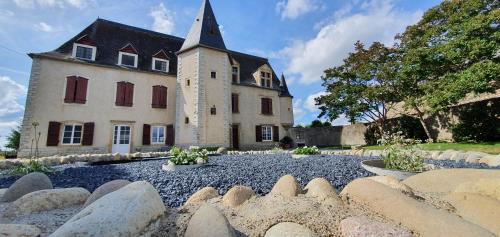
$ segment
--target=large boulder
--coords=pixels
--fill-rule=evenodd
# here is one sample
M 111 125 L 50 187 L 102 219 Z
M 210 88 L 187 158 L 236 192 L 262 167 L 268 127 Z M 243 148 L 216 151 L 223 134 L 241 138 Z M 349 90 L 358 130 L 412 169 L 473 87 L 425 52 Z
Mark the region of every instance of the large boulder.
M 495 179 L 500 178 L 500 170 L 471 169 L 440 169 L 426 172 L 412 176 L 404 180 L 403 183 L 407 185 L 415 191 L 427 193 L 435 193 L 444 195 L 453 191 L 461 184 L 467 182 L 475 182 L 481 179 Z
M 305 186 L 304 191 L 306 191 L 305 195 L 309 197 L 314 197 L 323 200 L 327 198 L 333 198 L 337 199 L 338 197 L 334 187 L 333 188 L 329 181 L 323 178 L 316 178 L 312 180 Z
M 187 237 L 232 237 L 236 236 L 235 232 L 229 222 L 224 215 L 215 207 L 209 204 L 205 204 L 201 206 L 191 218 L 189 222 L 184 236 Z
M 216 198 L 220 196 L 217 190 L 212 187 L 205 187 L 195 193 L 186 201 L 185 205 L 190 205 L 197 204 L 201 203 L 210 199 Z
M 465 220 L 456 215 L 450 213 L 414 199 L 403 194 L 399 191 L 382 184 L 369 179 L 364 178 L 355 180 L 348 184 L 343 190 L 341 194 L 342 198 L 348 203 L 356 206 L 360 206 L 385 217 L 410 229 L 416 232 L 421 236 L 460 236 L 464 237 L 469 236 L 495 236 L 493 233 L 479 226 Z
M 407 231 L 388 224 L 372 220 L 362 216 L 360 217 L 350 217 L 341 221 L 339 228 L 340 231 L 344 237 L 364 237 L 368 236 L 387 237 L 412 237 L 412 235 Z
M 131 181 L 123 180 L 114 180 L 104 184 L 99 187 L 89 196 L 84 205 L 84 207 L 88 206 L 89 205 L 97 200 L 107 194 L 115 191 L 131 183 L 129 182 Z
M 465 153 L 465 161 L 471 163 L 477 163 L 482 157 L 486 156 L 490 155 L 489 154 L 481 152 L 471 151 Z
M 290 175 L 285 175 L 279 179 L 273 187 L 271 191 L 272 194 L 277 194 L 281 195 L 285 197 L 294 197 L 301 193 L 301 189 L 300 186 L 294 177 Z
M 481 163 L 486 164 L 491 167 L 495 167 L 500 166 L 500 155 L 495 156 L 493 155 L 489 155 L 481 158 L 478 162 Z
M 37 227 L 33 225 L 15 224 L 0 224 L 0 236 L 5 237 L 37 237 L 41 235 L 41 230 Z
M 150 183 L 143 181 L 132 183 L 126 186 L 100 198 L 85 208 L 73 217 L 51 235 L 52 237 L 75 236 L 107 236 L 111 237 L 126 236 L 134 236 L 149 235 L 154 228 L 161 216 L 165 213 L 166 209 L 160 196 L 153 186 Z
M 444 197 L 444 201 L 445 200 L 455 207 L 456 213 L 465 219 L 482 227 L 494 233 L 498 236 L 500 236 L 500 201 L 487 196 L 480 195 L 472 193 L 467 193 L 453 192 Z
M 408 195 L 414 195 L 412 189 L 395 178 L 391 176 L 371 176 L 373 177 L 369 177 L 369 179 L 385 185 L 392 188 L 400 191 Z
M 254 191 L 250 188 L 245 186 L 235 186 L 229 190 L 223 197 L 222 201 L 224 205 L 232 207 L 235 207 L 240 205 L 255 195 Z
M 0 189 L 0 202 L 2 202 L 2 198 L 7 190 L 8 189 Z
M 23 196 L 10 204 L 5 211 L 5 216 L 17 216 L 24 215 L 57 209 L 60 209 L 72 206 L 83 204 L 90 194 L 90 192 L 83 188 L 67 188 L 65 189 L 53 189 L 41 190 L 29 193 Z
M 48 176 L 42 173 L 35 172 L 25 175 L 17 180 L 15 183 L 10 186 L 3 196 L 2 199 L 3 202 L 12 202 L 25 195 L 32 192 L 40 190 L 49 189 L 53 189 L 52 183 L 48 177 Z
M 496 199 L 500 201 L 500 178 L 493 178 L 491 179 L 480 179 L 474 182 L 466 182 L 459 185 L 458 186 L 454 191 L 454 192 L 463 193 L 472 193 L 492 197 L 490 198 Z
M 294 223 L 290 222 L 283 222 L 277 224 L 273 226 L 268 230 L 266 231 L 265 236 L 266 237 L 313 237 L 317 236 L 316 234 L 306 227 L 299 224 Z

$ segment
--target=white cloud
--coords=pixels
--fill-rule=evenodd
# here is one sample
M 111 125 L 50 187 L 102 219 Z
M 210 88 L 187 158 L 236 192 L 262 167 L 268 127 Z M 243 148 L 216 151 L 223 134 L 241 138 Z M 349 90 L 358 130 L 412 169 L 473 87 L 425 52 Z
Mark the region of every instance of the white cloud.
M 318 9 L 322 8 L 321 4 L 316 0 L 282 0 L 276 4 L 276 11 L 280 14 L 282 19 L 295 19 L 302 15 Z
M 325 92 L 318 92 L 308 96 L 304 103 L 304 108 L 311 112 L 312 113 L 317 113 L 319 116 L 320 111 L 316 103 L 315 99 L 319 97 L 328 94 Z
M 412 12 L 408 12 L 396 9 L 391 0 L 368 0 L 361 3 L 354 1 L 350 3 L 355 5 L 348 5 L 333 14 L 329 23 L 322 23 L 321 28 L 315 37 L 305 41 L 297 40 L 293 42 L 278 53 L 282 58 L 289 59 L 286 66 L 286 73 L 294 75 L 298 77 L 301 84 L 311 84 L 320 81 L 324 70 L 330 67 L 340 65 L 343 60 L 353 48 L 354 43 L 359 40 L 366 44 L 370 44 L 375 41 L 379 41 L 387 45 L 392 45 L 396 34 L 403 31 L 406 26 L 413 24 L 419 20 L 422 15 L 422 11 Z M 356 6 L 360 9 L 357 13 L 351 14 L 353 7 L 351 6 Z
M 302 106 L 302 99 L 294 99 L 293 106 L 293 111 L 294 119 L 296 120 L 300 120 L 305 114 L 305 112 Z
M 33 9 L 38 6 L 44 8 L 58 7 L 59 8 L 72 7 L 82 9 L 86 7 L 92 2 L 95 0 L 13 0 L 13 1 L 18 7 L 28 9 Z
M 166 9 L 163 3 L 160 3 L 158 6 L 151 10 L 150 15 L 154 20 L 152 28 L 155 31 L 167 34 L 172 34 L 175 28 L 175 24 L 173 19 L 173 15 L 170 11 Z
M 36 30 L 48 33 L 52 33 L 58 30 L 54 27 L 44 22 L 39 22 L 39 23 L 34 25 L 34 26 Z
M 0 76 L 0 95 L 2 95 L 0 98 L 0 117 L 1 117 L 15 113 L 21 112 L 25 109 L 20 103 L 19 105 L 18 99 L 24 95 L 27 91 L 26 87 L 22 85 L 17 83 L 9 78 L 10 77 Z

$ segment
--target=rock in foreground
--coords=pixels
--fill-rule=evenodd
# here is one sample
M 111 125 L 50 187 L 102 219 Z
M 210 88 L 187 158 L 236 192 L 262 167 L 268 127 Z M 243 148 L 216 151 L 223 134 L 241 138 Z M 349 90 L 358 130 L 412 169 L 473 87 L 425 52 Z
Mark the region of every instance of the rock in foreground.
M 32 173 L 25 175 L 17 180 L 15 183 L 10 186 L 4 194 L 2 198 L 2 202 L 12 202 L 25 195 L 32 192 L 40 190 L 48 189 L 52 189 L 53 187 L 51 180 L 44 173 Z

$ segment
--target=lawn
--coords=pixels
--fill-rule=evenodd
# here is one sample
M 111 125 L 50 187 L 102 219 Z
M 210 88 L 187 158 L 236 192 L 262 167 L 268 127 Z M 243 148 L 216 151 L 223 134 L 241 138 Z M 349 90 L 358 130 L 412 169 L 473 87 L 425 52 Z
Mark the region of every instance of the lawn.
M 500 143 L 495 143 L 435 143 L 423 144 L 419 145 L 422 149 L 427 150 L 435 150 L 442 151 L 452 149 L 452 150 L 471 151 L 476 151 L 483 152 L 491 154 L 500 154 Z M 382 146 L 366 146 L 365 149 L 372 150 L 381 150 L 385 148 Z

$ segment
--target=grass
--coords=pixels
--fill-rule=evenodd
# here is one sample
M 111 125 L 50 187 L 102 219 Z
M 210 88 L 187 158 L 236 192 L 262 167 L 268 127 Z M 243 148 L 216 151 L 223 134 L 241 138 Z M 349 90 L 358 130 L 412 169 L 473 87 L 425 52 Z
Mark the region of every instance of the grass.
M 452 150 L 469 151 L 474 151 L 483 152 L 491 154 L 500 154 L 500 142 L 493 142 L 491 143 L 435 143 L 423 144 L 419 145 L 423 150 L 436 151 L 442 151 L 452 149 Z M 383 150 L 385 146 L 366 146 L 365 149 L 372 150 Z
M 351 146 L 346 146 L 348 145 L 343 146 L 340 145 L 336 146 L 332 146 L 324 147 L 320 147 L 320 149 L 335 150 L 350 150 L 351 148 Z

